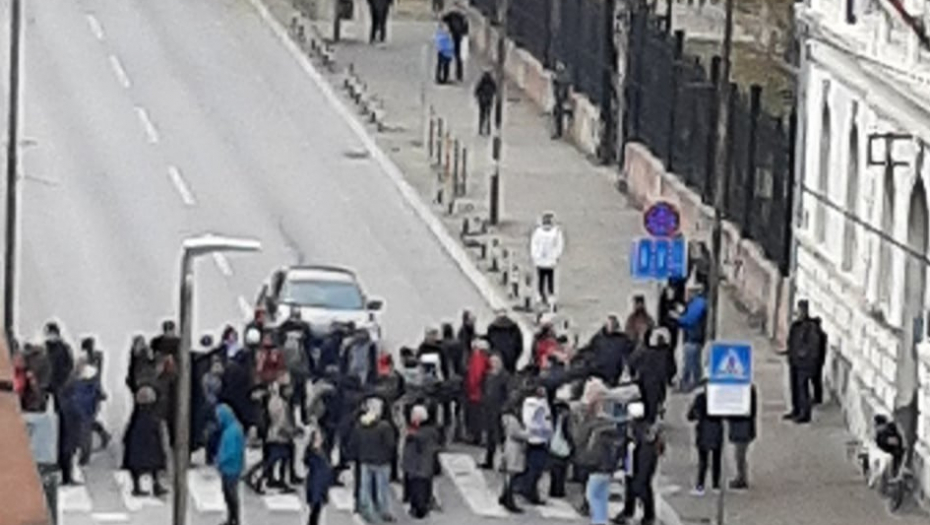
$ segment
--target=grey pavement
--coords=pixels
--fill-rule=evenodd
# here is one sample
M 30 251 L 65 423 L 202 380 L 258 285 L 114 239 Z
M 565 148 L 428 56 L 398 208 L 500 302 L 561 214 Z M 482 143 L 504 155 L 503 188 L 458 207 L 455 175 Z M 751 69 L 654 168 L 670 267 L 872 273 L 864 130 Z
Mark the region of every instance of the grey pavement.
M 504 223 L 496 232 L 526 263 L 528 235 L 540 211 L 555 210 L 566 231 L 568 250 L 559 272 L 560 317 L 570 319 L 586 340 L 608 312 L 627 313 L 629 296 L 636 291 L 647 293 L 653 305 L 655 287 L 633 283 L 628 276 L 628 251 L 634 236 L 641 235 L 640 216 L 614 187 L 614 171 L 592 165 L 567 143 L 549 140 L 545 115 L 518 91 L 508 88 L 504 132 Z M 727 524 L 772 525 L 807 523 L 819 525 L 872 524 L 893 520 L 904 523 L 926 523 L 926 515 L 915 511 L 892 517 L 887 514 L 883 500 L 867 486 L 847 453 L 847 439 L 839 407 L 829 403 L 816 411 L 814 424 L 800 427 L 780 421 L 786 409 L 783 360 L 772 343 L 752 330 L 745 315 L 727 295 L 722 300 L 720 338 L 753 342 L 756 378 L 760 393 L 760 435 L 751 452 L 751 492 L 727 495 Z M 471 59 L 464 85 L 433 86 L 423 58 L 435 24 L 401 16 L 390 21 L 387 44 L 372 46 L 352 37 L 365 34 L 364 10 L 358 10 L 361 18 L 348 26 L 348 39 L 335 47 L 339 70 L 352 63 L 359 77 L 384 101 L 387 129 L 376 137 L 427 201 L 433 196 L 435 176 L 423 147 L 425 107 L 420 98 L 421 86 L 425 86 L 426 103 L 447 120 L 472 153 L 468 197 L 485 208 L 490 157 L 488 140 L 476 137 L 476 115 L 471 93 L 480 70 L 490 65 L 481 58 Z M 662 516 L 665 523 L 711 523 L 716 518 L 716 497 L 694 498 L 688 495 L 697 468 L 692 433 L 683 416 L 690 398 L 676 394 L 671 397 L 667 426 L 670 452 L 662 459 L 657 489 L 675 510 Z M 283 22 L 291 19 L 291 10 L 284 0 L 266 0 Z M 457 232 L 462 217 L 445 217 L 445 223 L 451 232 Z M 320 34 L 328 35 L 329 22 L 320 21 Z M 342 81 L 339 73 L 330 76 L 334 84 Z

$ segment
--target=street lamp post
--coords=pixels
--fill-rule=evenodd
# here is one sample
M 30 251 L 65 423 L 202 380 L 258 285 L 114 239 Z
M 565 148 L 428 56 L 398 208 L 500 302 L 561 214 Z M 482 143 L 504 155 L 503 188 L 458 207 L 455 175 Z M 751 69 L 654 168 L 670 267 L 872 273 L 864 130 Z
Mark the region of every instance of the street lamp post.
M 192 305 L 194 278 L 193 263 L 196 258 L 202 255 L 218 252 L 255 252 L 261 249 L 260 243 L 254 240 L 205 235 L 186 239 L 182 246 L 179 317 L 180 345 L 178 360 L 178 403 L 176 415 L 176 431 L 174 453 L 173 492 L 173 525 L 185 525 L 187 514 L 187 473 L 190 456 L 190 406 L 191 386 L 190 353 L 192 345 Z
M 500 183 L 501 171 L 503 117 L 506 88 L 505 69 L 509 0 L 498 0 L 497 7 L 498 32 L 497 45 L 497 55 L 495 65 L 495 73 L 497 85 L 497 96 L 495 100 L 494 116 L 495 132 L 492 141 L 492 151 L 493 171 L 490 178 L 489 193 L 489 224 L 496 227 L 500 219 L 501 193 Z
M 6 223 L 5 228 L 4 287 L 4 323 L 5 335 L 11 344 L 14 332 L 16 244 L 17 234 L 17 213 L 18 141 L 20 54 L 21 34 L 21 0 L 12 0 L 11 5 L 10 53 L 7 149 Z

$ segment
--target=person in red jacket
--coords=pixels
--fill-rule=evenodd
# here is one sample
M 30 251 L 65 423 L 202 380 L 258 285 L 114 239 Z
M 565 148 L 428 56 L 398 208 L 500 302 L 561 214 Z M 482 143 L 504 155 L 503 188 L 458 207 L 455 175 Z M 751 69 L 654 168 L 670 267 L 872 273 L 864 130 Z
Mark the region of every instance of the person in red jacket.
M 482 395 L 484 383 L 490 366 L 489 357 L 489 343 L 483 339 L 476 339 L 473 343 L 472 351 L 468 362 L 465 381 L 466 407 L 466 428 L 472 442 L 479 443 L 482 435 Z

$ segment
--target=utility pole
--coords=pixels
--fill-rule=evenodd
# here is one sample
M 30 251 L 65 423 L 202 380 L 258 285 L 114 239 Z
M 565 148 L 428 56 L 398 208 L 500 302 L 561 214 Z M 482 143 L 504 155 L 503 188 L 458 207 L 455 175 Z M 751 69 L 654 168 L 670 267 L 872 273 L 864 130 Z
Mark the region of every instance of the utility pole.
M 497 10 L 498 28 L 496 71 L 497 95 L 495 102 L 495 132 L 492 144 L 493 171 L 490 179 L 489 198 L 489 223 L 493 226 L 498 224 L 500 216 L 500 178 L 502 149 L 503 105 L 506 94 L 505 79 L 506 39 L 507 35 L 509 0 L 498 0 Z
M 9 343 L 14 336 L 15 284 L 17 225 L 18 140 L 20 55 L 21 39 L 21 0 L 12 0 L 11 5 L 9 92 L 7 152 L 7 177 L 4 287 L 4 328 Z
M 717 92 L 717 118 L 716 165 L 713 198 L 713 207 L 712 252 L 709 279 L 707 323 L 707 340 L 712 341 L 717 338 L 717 323 L 718 319 L 722 256 L 722 216 L 728 184 L 732 151 L 732 141 L 729 134 L 731 91 L 730 79 L 731 74 L 734 0 L 726 0 L 726 8 L 721 70 Z M 725 474 L 722 479 L 717 501 L 716 525 L 725 525 L 725 496 L 728 482 Z M 721 453 L 727 452 L 725 445 Z

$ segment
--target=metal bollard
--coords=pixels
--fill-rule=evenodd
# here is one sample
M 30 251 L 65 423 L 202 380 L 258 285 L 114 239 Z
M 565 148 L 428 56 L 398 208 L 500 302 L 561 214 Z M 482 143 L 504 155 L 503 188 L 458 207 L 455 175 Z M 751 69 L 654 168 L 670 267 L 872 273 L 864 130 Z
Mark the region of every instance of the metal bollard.
M 305 29 L 303 25 L 299 25 L 298 28 L 297 35 L 297 39 L 302 48 L 305 43 L 306 43 L 306 34 Z
M 528 272 L 525 277 L 525 283 L 527 292 L 524 298 L 524 307 L 526 311 L 532 311 L 532 275 Z
M 480 248 L 479 259 L 483 260 L 487 259 L 488 251 L 488 243 L 486 240 L 480 244 Z
M 438 127 L 436 139 L 437 139 L 437 143 L 436 152 L 437 150 L 436 164 L 440 164 L 442 160 L 443 154 L 443 145 L 442 141 L 444 129 L 444 122 L 441 116 L 438 120 Z
M 429 161 L 432 162 L 434 157 L 434 137 L 435 131 L 436 119 L 431 106 L 430 111 L 428 130 L 428 149 Z
M 460 153 L 460 147 L 459 140 L 456 138 L 453 143 L 452 189 L 452 197 L 459 197 L 459 175 Z
M 518 265 L 513 265 L 511 272 L 511 297 L 515 299 L 519 299 L 520 295 L 520 271 Z
M 492 273 L 496 273 L 500 271 L 499 259 L 500 251 L 500 240 L 494 237 L 491 241 L 491 250 L 490 254 L 491 260 L 491 264 L 489 270 Z
M 466 218 L 463 218 L 462 224 L 460 232 L 460 237 L 464 238 L 470 235 L 469 230 L 469 228 L 470 222 L 468 217 L 464 217 Z
M 463 147 L 462 150 L 461 165 L 460 182 L 460 186 L 457 190 L 457 196 L 465 196 L 467 193 L 467 167 L 468 151 L 467 147 Z

